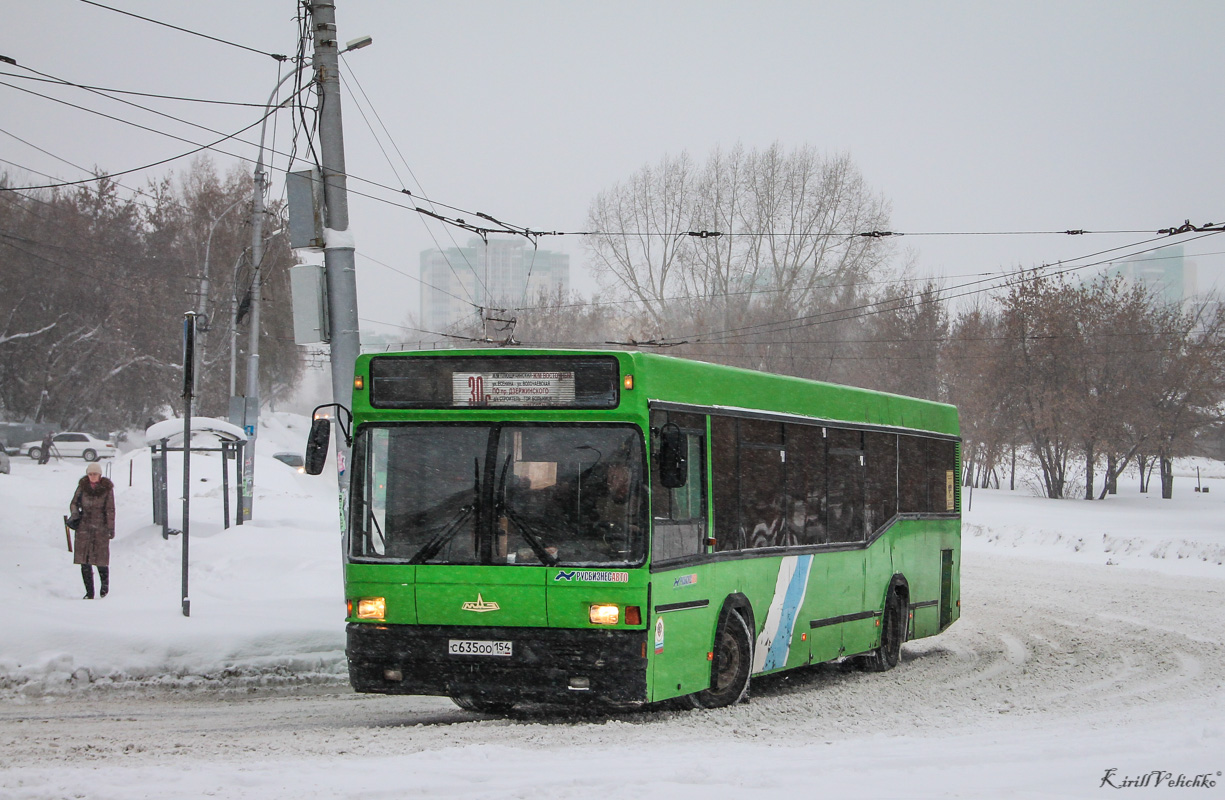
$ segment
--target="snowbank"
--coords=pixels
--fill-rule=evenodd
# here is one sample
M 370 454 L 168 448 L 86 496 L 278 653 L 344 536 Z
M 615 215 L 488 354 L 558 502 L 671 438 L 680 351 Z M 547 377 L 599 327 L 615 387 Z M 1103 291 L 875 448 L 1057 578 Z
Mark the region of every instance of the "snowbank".
M 1157 482 L 1149 492 L 1141 495 L 1134 474 L 1120 479 L 1119 494 L 1100 500 L 1067 499 L 1051 500 L 1022 491 L 968 489 L 963 492 L 963 547 L 968 549 L 989 547 L 1030 557 L 1159 570 L 1168 573 L 1225 577 L 1225 463 L 1203 459 L 1176 461 L 1174 497 L 1163 501 Z M 1200 480 L 1205 492 L 1196 492 L 1196 466 L 1200 471 Z
M 180 611 L 182 543 L 178 535 L 165 540 L 152 519 L 150 451 L 136 449 L 104 465 L 116 486 L 117 532 L 111 548 L 111 594 L 104 599 L 85 602 L 80 573 L 67 549 L 62 518 L 85 462 L 64 460 L 40 466 L 28 459 L 14 459 L 12 475 L 0 475 L 0 511 L 4 533 L 0 540 L 0 604 L 17 612 L 0 617 L 0 694 L 39 695 L 128 686 L 204 686 L 226 688 L 289 682 L 343 681 L 343 601 L 334 474 L 309 477 L 272 458 L 272 453 L 301 447 L 310 423 L 303 416 L 264 413 L 257 446 L 253 519 L 240 526 L 233 523 L 235 466 L 231 462 L 231 528 L 224 528 L 220 453 L 192 455 L 189 591 L 192 615 L 185 619 Z M 182 490 L 181 454 L 171 454 L 168 472 L 170 526 L 181 529 Z

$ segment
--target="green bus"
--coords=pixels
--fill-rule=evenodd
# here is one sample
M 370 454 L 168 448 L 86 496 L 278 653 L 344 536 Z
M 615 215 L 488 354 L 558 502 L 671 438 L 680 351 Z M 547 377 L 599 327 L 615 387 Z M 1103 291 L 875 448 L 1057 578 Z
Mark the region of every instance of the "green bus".
M 852 657 L 868 669 L 887 670 L 898 664 L 903 641 L 937 634 L 959 617 L 960 519 L 958 416 L 955 407 L 928 401 L 641 352 L 475 349 L 363 355 L 357 360 L 351 413 L 352 449 L 344 540 L 348 667 L 352 686 L 360 692 L 449 696 L 464 709 L 503 713 L 519 702 L 551 703 L 596 700 L 621 706 L 683 698 L 697 708 L 729 705 L 745 697 L 751 676 Z M 316 420 L 308 447 L 309 471 L 318 473 L 327 450 L 329 420 Z

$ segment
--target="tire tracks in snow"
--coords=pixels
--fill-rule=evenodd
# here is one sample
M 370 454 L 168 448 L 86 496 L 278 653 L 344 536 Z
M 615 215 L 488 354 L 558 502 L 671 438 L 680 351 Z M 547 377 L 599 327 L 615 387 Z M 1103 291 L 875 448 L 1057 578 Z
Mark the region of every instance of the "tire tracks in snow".
M 863 672 L 829 664 L 754 680 L 748 704 L 697 713 L 658 707 L 631 713 L 588 712 L 576 715 L 544 710 L 522 710 L 502 719 L 460 711 L 443 698 L 363 696 L 325 686 L 296 694 L 284 690 L 239 696 L 192 692 L 91 693 L 63 698 L 0 702 L 0 766 L 62 763 L 65 757 L 88 760 L 121 756 L 126 764 L 170 758 L 251 760 L 334 756 L 341 752 L 392 755 L 468 745 L 502 745 L 531 750 L 569 747 L 576 741 L 622 747 L 666 746 L 679 741 L 818 742 L 896 734 L 973 734 L 1000 725 L 1063 730 L 1070 726 L 1113 727 L 1180 718 L 1191 710 L 1197 720 L 1220 713 L 1225 675 L 1225 631 L 1209 622 L 1225 617 L 1225 582 L 1074 563 L 1024 560 L 1012 556 L 971 552 L 963 556 L 962 618 L 940 636 L 906 643 L 901 666 L 886 673 Z

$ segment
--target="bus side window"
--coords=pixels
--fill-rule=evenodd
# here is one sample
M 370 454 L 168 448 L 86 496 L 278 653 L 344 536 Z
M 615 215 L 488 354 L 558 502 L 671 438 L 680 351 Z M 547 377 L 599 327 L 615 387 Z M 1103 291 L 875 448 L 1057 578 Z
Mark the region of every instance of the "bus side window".
M 739 467 L 737 437 L 737 420 L 731 417 L 711 415 L 711 446 L 714 521 L 714 533 L 717 551 L 741 550 L 745 546 L 741 536 L 739 517 Z
M 931 513 L 947 513 L 955 511 L 956 457 L 956 442 L 945 440 L 930 439 L 928 443 L 927 474 L 929 485 L 930 509 Z
M 739 418 L 739 474 L 740 532 L 746 548 L 778 547 L 793 544 L 787 524 L 787 506 L 785 472 L 787 452 L 783 440 L 783 426 L 778 422 Z
M 929 491 L 929 483 L 927 475 L 927 439 L 910 435 L 901 435 L 899 439 L 898 491 L 899 497 L 899 511 L 903 513 L 926 513 L 930 510 Z
M 866 529 L 869 535 L 886 525 L 898 511 L 897 499 L 898 467 L 897 455 L 898 439 L 896 434 L 867 432 L 864 434 L 866 465 Z
M 825 443 L 822 428 L 814 425 L 785 424 L 787 448 L 787 493 L 789 534 L 794 542 L 801 545 L 820 544 L 830 541 L 826 525 L 826 464 Z
M 651 412 L 652 449 L 651 482 L 653 526 L 652 559 L 658 561 L 699 554 L 705 551 L 705 498 L 704 439 L 705 419 L 700 415 L 655 410 Z M 685 448 L 687 476 L 684 486 L 670 489 L 662 485 L 658 459 L 660 446 L 659 431 L 667 423 L 675 424 L 681 428 Z
M 850 542 L 863 541 L 865 537 L 864 495 L 865 491 L 865 464 L 862 431 L 828 428 L 828 463 L 827 523 L 831 542 Z

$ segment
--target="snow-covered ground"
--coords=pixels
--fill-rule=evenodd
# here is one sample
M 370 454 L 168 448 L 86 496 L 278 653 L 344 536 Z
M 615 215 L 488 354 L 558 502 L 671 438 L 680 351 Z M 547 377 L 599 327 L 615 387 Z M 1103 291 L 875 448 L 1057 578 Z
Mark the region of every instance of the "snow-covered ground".
M 343 614 L 334 476 L 308 477 L 270 458 L 273 452 L 302 449 L 307 423 L 303 417 L 272 413 L 259 438 L 254 521 L 222 529 L 219 456 L 196 456 L 192 463 L 191 618 L 180 615 L 180 540 L 165 540 L 151 521 L 148 450 L 135 450 L 113 461 L 120 523 L 112 548 L 112 595 L 86 602 L 59 523 L 83 463 L 36 464 L 20 457 L 0 480 L 0 637 L 0 798 L 340 797 L 727 798 L 778 796 L 1089 798 L 1127 779 L 1156 771 L 1214 782 L 1191 796 L 1225 795 L 1225 470 L 1219 462 L 1198 462 L 1208 494 L 1193 492 L 1196 461 L 1181 463 L 1173 501 L 1138 493 L 1132 478 L 1105 502 L 1049 501 L 1018 492 L 976 490 L 965 518 L 962 619 L 939 637 L 908 643 L 900 668 L 880 675 L 826 667 L 755 681 L 749 704 L 704 713 L 666 709 L 571 716 L 527 710 L 501 720 L 460 711 L 446 699 L 355 695 L 347 689 L 343 658 Z M 177 528 L 181 479 L 171 457 L 171 516 Z
M 80 572 L 67 549 L 62 519 L 85 464 L 77 458 L 40 465 L 24 457 L 13 458 L 11 475 L 0 476 L 0 600 L 11 612 L 0 619 L 0 691 L 30 696 L 77 691 L 85 687 L 131 682 L 173 685 L 212 683 L 229 686 L 276 681 L 287 675 L 333 680 L 341 668 L 344 616 L 335 475 L 307 476 L 271 457 L 274 452 L 303 451 L 308 421 L 302 416 L 266 413 L 257 446 L 253 519 L 240 526 L 235 524 L 235 464 L 229 463 L 231 528 L 224 529 L 221 454 L 193 454 L 189 541 L 191 617 L 181 616 L 182 537 L 162 538 L 161 526 L 152 523 L 151 454 L 143 447 L 103 463 L 116 487 L 117 533 L 111 544 L 111 594 L 103 600 L 84 601 Z M 182 454 L 171 453 L 168 470 L 169 517 L 173 528 L 182 527 Z M 197 436 L 197 445 L 216 447 L 215 438 Z

